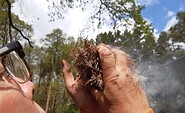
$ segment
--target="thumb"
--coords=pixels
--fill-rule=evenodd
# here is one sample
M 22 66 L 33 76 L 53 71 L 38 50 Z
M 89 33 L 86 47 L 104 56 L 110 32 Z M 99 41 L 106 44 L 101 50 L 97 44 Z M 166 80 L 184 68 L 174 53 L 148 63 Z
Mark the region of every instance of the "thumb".
M 65 85 L 67 90 L 69 90 L 72 85 L 74 81 L 74 78 L 72 73 L 71 70 L 70 66 L 68 62 L 64 60 L 62 60 L 62 62 L 64 66 L 63 67 L 64 81 Z

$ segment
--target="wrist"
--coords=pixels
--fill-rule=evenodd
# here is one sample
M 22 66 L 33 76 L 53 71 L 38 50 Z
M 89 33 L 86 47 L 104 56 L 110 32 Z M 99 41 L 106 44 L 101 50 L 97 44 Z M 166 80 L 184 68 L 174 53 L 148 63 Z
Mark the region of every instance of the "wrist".
M 94 108 L 90 107 L 85 109 L 84 110 L 80 109 L 80 113 L 104 113 L 102 109 L 99 107 L 92 109 Z
M 130 103 L 126 103 L 128 104 L 120 105 L 114 105 L 110 106 L 110 107 L 107 112 L 108 113 L 154 113 L 152 109 L 150 108 L 148 104 L 142 104 L 142 103 L 135 105 L 132 104 L 131 106 Z
M 80 113 L 104 113 L 102 109 L 98 106 L 96 107 L 95 107 L 90 106 L 84 109 L 80 109 Z
M 147 113 L 154 113 L 153 109 L 151 108 L 150 107 Z

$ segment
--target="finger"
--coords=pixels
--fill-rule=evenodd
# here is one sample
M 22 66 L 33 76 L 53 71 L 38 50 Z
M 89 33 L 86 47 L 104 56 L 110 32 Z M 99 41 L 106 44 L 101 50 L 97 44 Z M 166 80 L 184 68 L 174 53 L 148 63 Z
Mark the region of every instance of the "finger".
M 64 82 L 67 89 L 69 89 L 72 85 L 74 81 L 74 78 L 71 71 L 70 65 L 64 60 L 62 60 L 63 65 L 64 65 L 63 69 L 64 77 Z
M 106 81 L 113 77 L 117 74 L 116 69 L 115 59 L 113 54 L 108 48 L 103 45 L 98 45 L 97 47 L 99 54 L 101 65 L 103 73 L 104 82 L 106 83 Z
M 127 55 L 124 51 L 114 48 L 111 48 L 111 50 L 114 55 L 116 64 L 116 68 L 118 73 L 118 75 L 122 75 L 123 78 L 126 78 L 126 76 L 132 77 L 132 74 L 130 73 L 132 73 L 129 67 L 128 66 L 128 61 L 129 63 Z
M 111 50 L 114 55 L 116 64 L 116 68 L 119 69 L 126 68 L 127 64 L 127 56 L 125 52 L 114 48 L 111 48 Z
M 105 43 L 101 43 L 97 46 L 103 46 L 109 49 L 113 48 L 109 45 L 103 44 Z

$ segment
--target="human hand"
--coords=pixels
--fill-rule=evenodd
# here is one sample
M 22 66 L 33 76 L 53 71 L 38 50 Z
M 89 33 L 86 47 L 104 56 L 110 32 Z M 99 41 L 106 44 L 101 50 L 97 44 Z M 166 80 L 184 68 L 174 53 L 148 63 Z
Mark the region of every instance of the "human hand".
M 123 51 L 116 49 L 109 47 L 111 46 L 103 45 L 104 44 L 97 46 L 101 62 L 102 69 L 103 73 L 104 86 L 104 90 L 97 90 L 93 89 L 91 92 L 105 113 L 147 113 L 150 108 L 144 91 L 141 86 L 139 82 L 133 74 L 127 64 L 128 64 L 128 60 L 126 55 Z
M 65 86 L 68 92 L 79 108 L 81 112 L 86 113 L 104 113 L 96 101 L 87 89 L 84 87 L 78 77 L 75 81 L 71 71 L 70 65 L 64 60 L 62 61 L 64 66 L 63 68 L 64 78 Z

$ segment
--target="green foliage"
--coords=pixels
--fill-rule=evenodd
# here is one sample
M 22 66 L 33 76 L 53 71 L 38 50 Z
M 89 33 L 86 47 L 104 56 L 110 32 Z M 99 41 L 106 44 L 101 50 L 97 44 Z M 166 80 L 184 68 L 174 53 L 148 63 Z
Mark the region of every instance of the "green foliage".
M 155 38 L 150 30 L 150 29 L 145 30 L 147 31 L 141 32 L 143 28 L 134 28 L 134 31 L 132 32 L 125 30 L 124 33 L 120 33 L 122 32 L 118 30 L 115 32 L 114 33 L 109 31 L 108 33 L 102 33 L 97 36 L 96 41 L 98 43 L 103 43 L 115 46 L 118 46 L 122 48 L 128 53 L 134 55 L 132 56 L 136 55 L 135 58 L 140 58 L 138 57 L 145 54 L 146 55 L 153 54 L 153 50 L 155 49 L 156 42 L 155 44 Z
M 6 0 L 1 0 L 0 3 L 0 11 L 4 11 L 7 10 L 8 4 L 7 6 Z M 16 0 L 11 0 L 9 1 L 13 4 L 15 1 Z
M 178 21 L 178 23 L 172 27 L 170 28 L 169 33 L 169 37 L 172 38 L 173 43 L 174 42 L 185 42 L 185 31 L 184 33 L 185 29 L 185 12 L 178 12 L 176 16 L 176 17 Z
M 171 51 L 170 50 L 169 37 L 167 33 L 165 32 L 161 32 L 159 36 L 158 43 L 156 49 L 157 54 L 161 55 L 166 53 L 167 52 Z
M 37 74 L 38 78 L 39 79 L 35 80 L 36 86 L 36 93 L 34 97 L 34 100 L 40 104 L 48 113 L 55 113 L 64 112 L 75 113 L 76 110 L 77 112 L 77 108 L 73 105 L 74 106 L 70 105 L 72 103 L 70 98 L 67 92 L 66 92 L 62 76 L 63 76 L 61 72 L 62 66 L 61 60 L 64 59 L 70 61 L 72 60 L 70 56 L 69 55 L 72 50 L 74 47 L 75 42 L 73 37 L 66 37 L 66 35 L 59 29 L 54 29 L 51 33 L 47 34 L 45 38 L 44 38 L 40 40 L 44 43 L 43 47 L 38 48 L 37 47 L 31 55 L 35 56 L 35 62 L 38 62 L 36 63 L 32 63 L 36 65 L 34 65 L 37 69 L 38 73 Z
M 80 113 L 76 105 L 72 104 L 68 104 L 64 106 L 63 109 L 56 110 L 58 111 L 55 113 Z
M 164 55 L 172 53 L 181 51 L 182 50 L 184 49 L 179 45 L 177 44 L 180 43 L 185 43 L 185 12 L 178 12 L 176 16 L 177 16 L 177 18 L 178 22 L 167 31 L 165 33 L 165 31 L 160 33 L 159 39 L 157 40 L 157 44 L 156 51 L 158 55 Z

